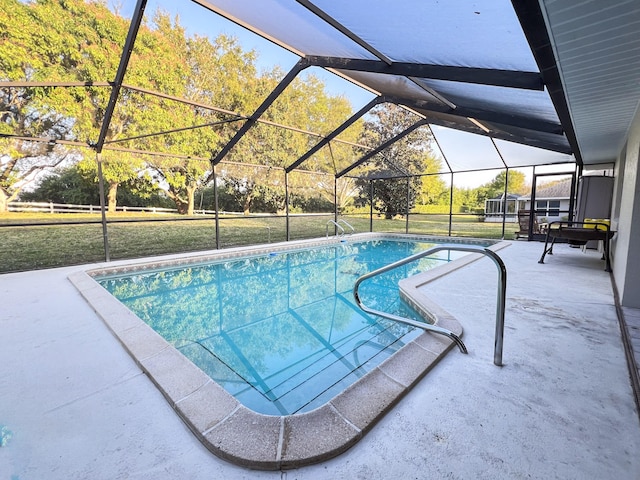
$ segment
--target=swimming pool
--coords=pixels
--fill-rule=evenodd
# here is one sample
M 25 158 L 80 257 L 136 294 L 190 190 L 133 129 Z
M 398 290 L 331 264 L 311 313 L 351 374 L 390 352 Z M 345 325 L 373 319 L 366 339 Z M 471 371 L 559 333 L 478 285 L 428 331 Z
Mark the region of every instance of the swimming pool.
M 295 335 L 286 335 L 287 329 L 281 329 L 283 345 L 291 345 L 291 336 L 298 342 L 326 339 L 327 332 L 332 332 L 348 346 L 353 332 L 369 330 L 371 342 L 364 342 L 356 355 L 347 351 L 346 358 L 356 368 L 355 381 L 348 386 L 338 381 L 340 393 L 323 388 L 327 393 L 316 398 L 300 407 L 295 414 L 262 414 L 244 405 L 205 372 L 213 365 L 221 366 L 201 344 L 214 351 L 207 342 L 212 339 L 219 342 L 222 337 L 201 322 L 184 327 L 167 340 L 141 319 L 146 314 L 143 307 L 137 315 L 95 281 L 112 281 L 119 277 L 142 278 L 164 271 L 164 275 L 136 283 L 138 290 L 129 292 L 125 302 L 144 304 L 142 298 L 163 282 L 180 286 L 172 298 L 154 307 L 161 310 L 175 308 L 174 316 L 180 316 L 190 309 L 196 309 L 196 319 L 212 318 L 205 301 L 186 308 L 183 298 L 196 291 L 200 300 L 211 296 L 220 301 L 223 296 L 203 293 L 204 283 L 217 284 L 220 277 L 202 268 L 207 264 L 234 266 L 235 277 L 247 279 L 242 288 L 228 284 L 227 291 L 236 301 L 229 311 L 231 321 L 246 318 L 247 307 L 242 299 L 255 294 L 263 264 L 283 262 L 288 258 L 285 253 L 300 249 L 332 247 L 346 249 L 361 241 L 443 242 L 483 246 L 496 251 L 507 243 L 389 234 L 354 234 L 345 245 L 336 238 L 282 243 L 150 259 L 115 262 L 72 274 L 69 279 L 201 442 L 216 455 L 241 465 L 259 469 L 279 469 L 292 468 L 328 459 L 346 450 L 355 443 L 453 347 L 452 339 L 381 322 L 382 327 L 361 324 L 361 328 L 331 329 L 331 319 L 311 330 L 304 324 L 317 313 L 339 304 L 341 312 L 360 319 L 364 317 L 341 299 L 326 300 L 325 289 L 309 269 L 310 260 L 296 262 L 304 280 L 292 283 L 280 268 L 280 288 L 288 293 L 286 304 L 267 299 L 266 316 L 256 329 L 236 323 L 230 345 L 241 346 L 242 332 L 250 332 L 255 342 L 264 347 L 262 329 L 275 328 L 278 319 L 286 318 L 282 325 L 295 325 Z M 400 287 L 402 298 L 440 326 L 461 337 L 462 328 L 458 321 L 425 295 L 421 288 L 431 281 L 477 259 L 481 255 L 466 255 L 451 262 L 431 261 L 443 265 L 403 280 L 398 279 L 413 272 L 406 270 L 393 280 Z M 342 281 L 354 282 L 361 268 L 371 269 L 369 265 L 348 260 L 337 262 L 332 259 L 328 268 L 342 297 L 349 299 Z M 384 301 L 405 314 L 417 315 L 400 300 L 385 297 Z M 184 354 L 189 349 L 206 353 L 207 360 L 189 360 Z M 244 356 L 271 354 L 272 346 L 244 352 Z M 299 306 L 308 310 L 302 322 L 288 309 Z M 273 387 L 262 388 L 251 387 L 253 400 Z M 395 341 L 386 341 L 385 328 L 399 332 Z M 263 259 L 252 267 L 246 264 L 248 257 Z M 251 377 L 241 361 L 237 373 Z M 391 348 L 385 354 L 375 342 Z M 332 353 L 336 364 L 345 364 Z
M 356 306 L 351 292 L 355 281 L 359 276 L 433 246 L 433 242 L 384 239 L 346 242 L 309 249 L 275 252 L 184 267 L 97 277 L 98 282 L 183 354 L 247 407 L 259 413 L 274 415 L 286 415 L 313 410 L 323 404 L 370 371 L 421 333 L 413 327 L 366 314 Z M 366 304 L 378 310 L 421 321 L 421 316 L 400 298 L 398 284 L 401 279 L 461 256 L 462 252 L 440 252 L 411 265 L 380 276 L 364 284 L 361 295 Z

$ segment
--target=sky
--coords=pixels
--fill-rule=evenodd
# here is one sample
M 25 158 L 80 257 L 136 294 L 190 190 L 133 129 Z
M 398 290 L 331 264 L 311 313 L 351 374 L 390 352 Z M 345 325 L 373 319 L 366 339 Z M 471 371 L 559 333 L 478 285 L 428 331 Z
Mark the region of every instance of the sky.
M 169 13 L 172 18 L 179 17 L 179 21 L 189 36 L 197 35 L 209 37 L 213 39 L 222 33 L 236 38 L 244 50 L 255 50 L 257 54 L 257 68 L 269 70 L 278 64 L 285 73 L 298 61 L 299 57 L 252 32 L 190 1 L 162 0 L 149 0 L 145 8 L 145 18 L 150 18 L 158 8 Z M 466 133 L 432 125 L 432 130 L 444 153 L 444 158 L 451 164 L 454 171 L 475 167 L 480 159 L 485 164 L 499 169 L 503 165 L 494 145 L 487 137 Z M 326 91 L 332 95 L 342 95 L 350 101 L 354 111 L 358 110 L 374 97 L 371 93 L 321 68 L 309 68 L 308 72 L 313 74 L 324 82 Z M 543 155 L 549 156 L 549 161 L 557 161 L 556 154 L 542 150 L 524 147 L 508 142 L 495 142 L 503 155 L 515 155 L 520 164 L 527 164 L 527 157 Z M 454 180 L 457 187 L 476 187 L 492 180 L 500 170 L 488 170 L 456 175 Z M 110 8 L 125 17 L 130 18 L 135 8 L 136 0 L 108 0 Z M 537 167 L 537 173 L 556 171 L 567 172 L 568 166 Z M 530 183 L 532 174 L 532 168 L 523 169 Z
M 222 33 L 236 38 L 244 50 L 254 50 L 258 53 L 257 64 L 258 69 L 271 69 L 278 64 L 284 72 L 289 71 L 300 58 L 296 55 L 212 12 L 190 1 L 160 0 L 149 0 L 145 8 L 145 18 L 150 18 L 158 7 L 169 13 L 173 19 L 178 14 L 180 23 L 186 30 L 188 36 L 196 35 L 207 36 L 213 39 Z M 323 69 L 311 67 L 307 70 L 324 81 L 327 92 L 333 95 L 342 95 L 350 100 L 354 111 L 358 110 L 372 99 L 375 95 Z M 119 9 L 120 15 L 130 18 L 135 8 L 136 1 L 132 0 L 109 0 L 108 4 L 112 10 Z

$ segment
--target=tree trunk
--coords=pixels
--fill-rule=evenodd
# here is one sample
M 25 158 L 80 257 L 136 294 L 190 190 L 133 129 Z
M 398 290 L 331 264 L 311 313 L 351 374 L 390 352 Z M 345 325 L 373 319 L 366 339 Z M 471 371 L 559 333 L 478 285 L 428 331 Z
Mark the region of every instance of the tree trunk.
M 245 216 L 248 216 L 250 213 L 250 209 L 252 200 L 252 196 L 253 195 L 249 194 L 245 197 L 245 200 L 243 206 L 243 212 Z
M 195 186 L 193 187 L 188 186 L 186 189 L 187 193 L 188 202 L 187 209 L 187 215 L 193 215 L 194 213 L 194 200 L 196 188 Z
M 174 188 L 170 186 L 167 192 L 167 194 L 175 203 L 178 214 L 184 214 L 188 212 L 188 202 L 184 200 L 184 199 Z
M 8 204 L 9 198 L 4 189 L 0 188 L 0 212 L 4 212 L 8 211 Z
M 117 193 L 118 183 L 109 183 L 108 188 L 107 201 L 108 199 L 108 213 L 115 213 L 117 205 Z
M 178 213 L 181 214 L 187 214 L 188 212 L 188 204 L 179 199 L 174 199 Z

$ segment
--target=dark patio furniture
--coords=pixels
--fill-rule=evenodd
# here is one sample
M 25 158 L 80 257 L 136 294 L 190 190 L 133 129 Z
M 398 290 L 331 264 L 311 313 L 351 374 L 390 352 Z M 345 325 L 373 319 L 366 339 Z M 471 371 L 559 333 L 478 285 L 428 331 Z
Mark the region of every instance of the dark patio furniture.
M 597 222 L 557 221 L 549 224 L 547 229 L 544 249 L 541 257 L 538 263 L 544 263 L 544 259 L 547 254 L 552 255 L 554 243 L 558 240 L 566 240 L 570 245 L 579 246 L 584 246 L 590 240 L 603 241 L 603 258 L 605 261 L 605 271 L 610 272 L 611 270 L 609 252 L 610 240 L 616 232 L 610 230 L 609 224 Z M 549 246 L 549 239 L 551 239 L 551 243 Z
M 529 238 L 529 231 L 531 226 L 531 233 L 534 235 L 542 233 L 540 226 L 538 223 L 535 213 L 533 215 L 533 221 L 531 225 L 531 210 L 520 210 L 517 215 L 518 215 L 519 232 L 515 232 L 515 238 L 517 239 L 521 237 Z

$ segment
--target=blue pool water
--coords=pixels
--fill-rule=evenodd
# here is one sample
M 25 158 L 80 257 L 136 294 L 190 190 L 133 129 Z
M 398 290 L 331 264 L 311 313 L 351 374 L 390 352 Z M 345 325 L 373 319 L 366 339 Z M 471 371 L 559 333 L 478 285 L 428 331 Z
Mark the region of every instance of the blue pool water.
M 355 305 L 352 290 L 355 280 L 363 274 L 433 246 L 434 243 L 382 240 L 334 244 L 328 246 L 192 265 L 158 271 L 139 271 L 130 274 L 97 278 L 100 284 L 246 406 L 259 413 L 279 415 L 308 411 L 325 403 L 421 333 L 412 327 L 365 314 Z M 362 300 L 369 307 L 415 319 L 422 320 L 398 295 L 398 281 L 446 261 L 459 252 L 440 252 L 433 257 L 428 257 L 364 282 L 360 290 Z

